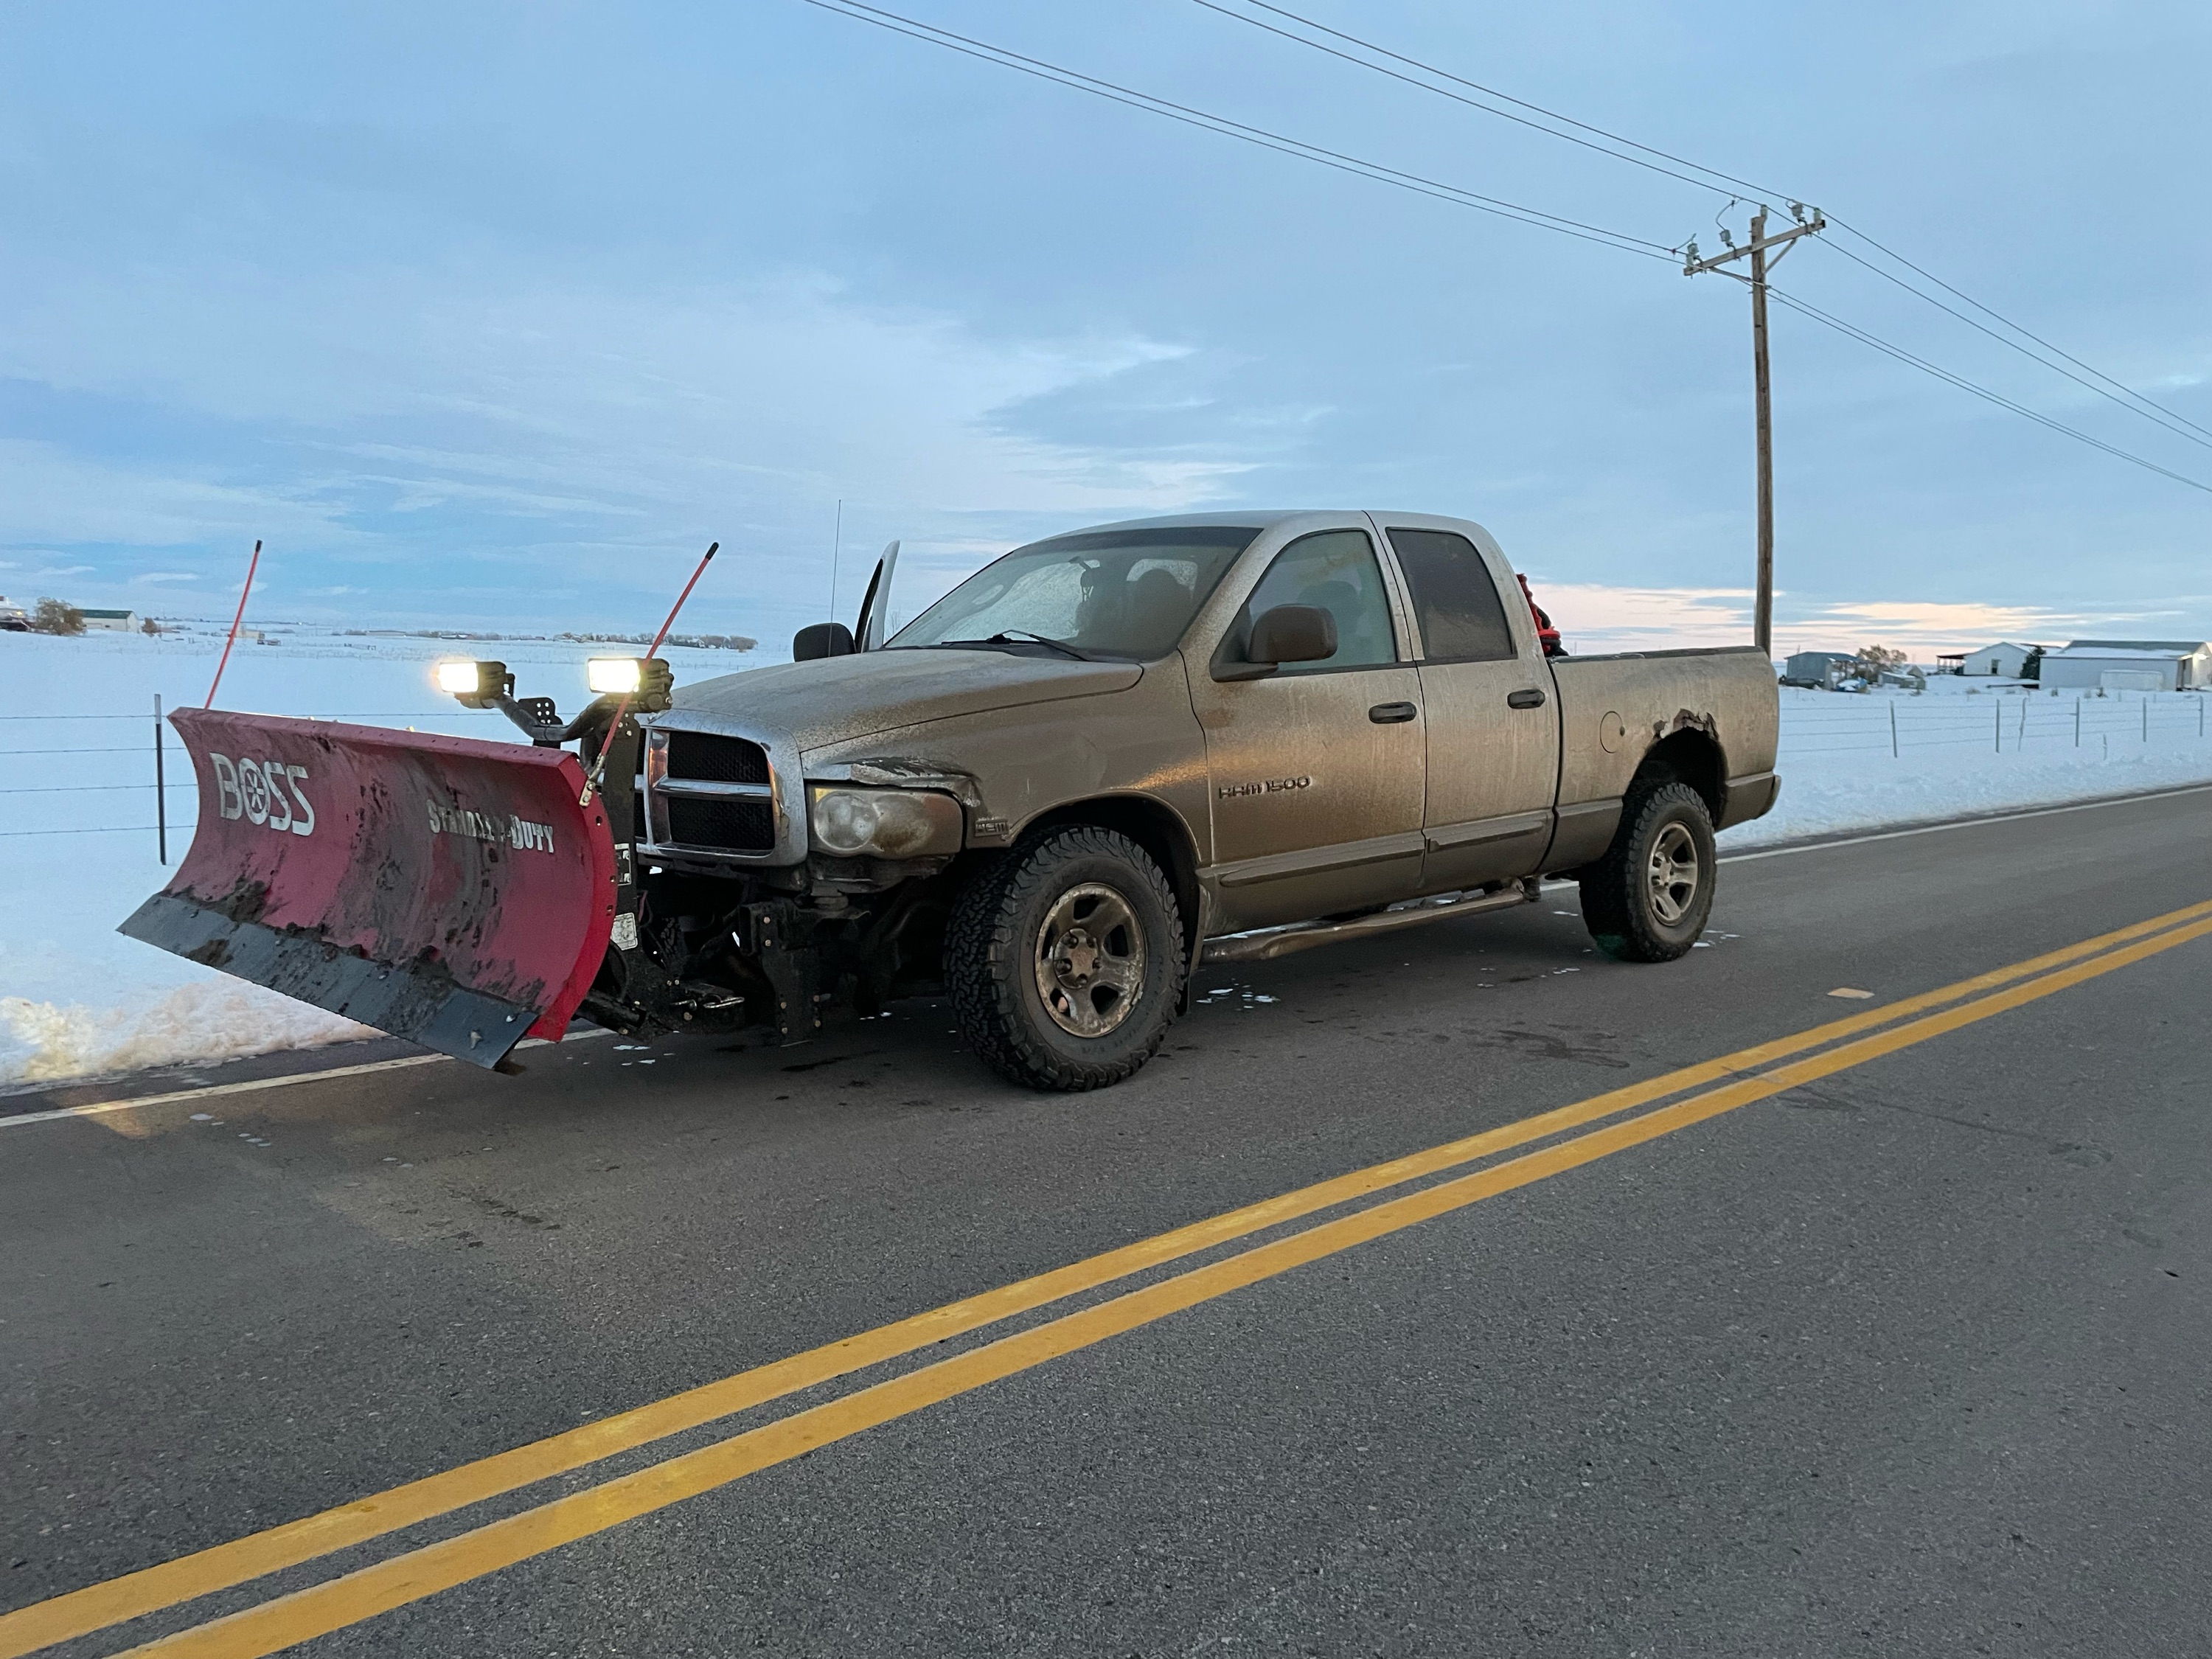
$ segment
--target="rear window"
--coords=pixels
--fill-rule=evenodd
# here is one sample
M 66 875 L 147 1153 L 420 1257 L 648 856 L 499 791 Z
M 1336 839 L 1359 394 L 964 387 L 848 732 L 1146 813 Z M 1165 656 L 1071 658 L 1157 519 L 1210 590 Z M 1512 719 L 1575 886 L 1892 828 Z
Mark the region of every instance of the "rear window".
M 1393 527 L 1387 533 L 1410 590 L 1421 636 L 1424 659 L 1437 661 L 1515 659 L 1517 653 L 1497 588 L 1478 550 L 1463 536 L 1444 531 Z

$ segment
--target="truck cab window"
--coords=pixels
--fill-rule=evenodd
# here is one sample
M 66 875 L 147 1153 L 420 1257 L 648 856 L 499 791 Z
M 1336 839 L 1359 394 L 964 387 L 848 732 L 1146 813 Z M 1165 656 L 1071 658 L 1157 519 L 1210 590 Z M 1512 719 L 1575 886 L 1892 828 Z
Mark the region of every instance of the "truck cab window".
M 1387 532 L 1409 587 L 1422 639 L 1422 659 L 1433 662 L 1510 660 L 1518 655 L 1495 585 L 1477 548 L 1465 537 L 1443 531 L 1393 527 Z
M 1367 535 L 1357 530 L 1322 532 L 1299 538 L 1277 556 L 1248 602 L 1241 624 L 1245 630 L 1263 611 L 1280 605 L 1310 605 L 1328 611 L 1335 620 L 1339 647 L 1334 656 L 1320 661 L 1282 665 L 1282 674 L 1393 664 L 1397 659 L 1389 604 L 1376 557 Z

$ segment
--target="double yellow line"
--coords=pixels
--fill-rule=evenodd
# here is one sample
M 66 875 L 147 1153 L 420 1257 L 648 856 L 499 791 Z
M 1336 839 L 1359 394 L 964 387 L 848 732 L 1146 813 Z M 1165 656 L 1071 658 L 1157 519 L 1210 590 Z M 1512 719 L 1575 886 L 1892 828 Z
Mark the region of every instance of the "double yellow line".
M 130 1653 L 248 1659 L 331 1632 L 483 1576 L 1295 1267 L 1912 1046 L 2212 933 L 2212 902 L 2198 903 L 1941 988 L 1237 1209 L 258 1534 L 0 1616 L 0 1659 L 10 1659 L 296 1566 L 1204 1251 L 1541 1141 L 1550 1145 L 1322 1221 L 578 1492 L 130 1650 Z

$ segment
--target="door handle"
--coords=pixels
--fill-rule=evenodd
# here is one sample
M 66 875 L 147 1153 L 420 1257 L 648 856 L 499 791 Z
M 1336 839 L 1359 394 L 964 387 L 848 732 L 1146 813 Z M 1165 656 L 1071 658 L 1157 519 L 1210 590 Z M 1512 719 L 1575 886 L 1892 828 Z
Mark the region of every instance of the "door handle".
M 1414 720 L 1418 716 L 1418 708 L 1414 703 L 1408 702 L 1394 702 L 1378 704 L 1371 707 L 1369 712 L 1370 721 L 1378 724 L 1402 723 Z
M 1506 700 L 1510 708 L 1516 709 L 1528 709 L 1542 707 L 1546 701 L 1546 694 L 1540 689 L 1529 688 L 1510 692 Z

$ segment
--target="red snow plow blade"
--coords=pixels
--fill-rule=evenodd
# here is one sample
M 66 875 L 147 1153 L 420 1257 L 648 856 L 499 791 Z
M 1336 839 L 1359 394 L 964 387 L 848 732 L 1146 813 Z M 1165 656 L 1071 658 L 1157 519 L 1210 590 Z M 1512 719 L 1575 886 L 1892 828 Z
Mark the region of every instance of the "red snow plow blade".
M 363 1024 L 489 1068 L 527 1033 L 557 1041 L 600 967 L 615 914 L 615 858 L 602 799 L 579 805 L 584 780 L 578 758 L 562 750 L 293 719 L 188 708 L 170 716 L 194 763 L 201 809 L 192 844 L 174 879 L 120 926 L 124 933 Z

